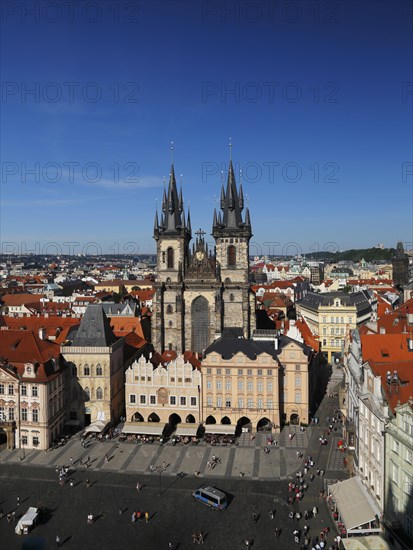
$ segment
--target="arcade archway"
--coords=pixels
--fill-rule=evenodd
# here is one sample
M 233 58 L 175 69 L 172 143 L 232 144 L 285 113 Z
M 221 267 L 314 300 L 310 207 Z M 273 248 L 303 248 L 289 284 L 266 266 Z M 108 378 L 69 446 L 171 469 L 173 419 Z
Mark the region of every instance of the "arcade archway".
M 257 424 L 257 431 L 271 431 L 272 427 L 272 423 L 271 422 L 268 418 L 264 417 L 259 420 Z
M 290 415 L 290 425 L 298 425 L 299 423 L 299 415 L 296 413 L 294 413 Z

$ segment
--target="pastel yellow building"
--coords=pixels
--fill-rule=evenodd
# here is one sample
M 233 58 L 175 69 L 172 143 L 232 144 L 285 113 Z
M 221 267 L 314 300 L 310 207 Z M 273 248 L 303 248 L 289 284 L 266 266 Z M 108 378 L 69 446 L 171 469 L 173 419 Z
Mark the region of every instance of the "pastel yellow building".
M 341 356 L 343 352 L 345 336 L 350 331 L 371 319 L 372 309 L 369 300 L 364 292 L 348 293 L 341 292 L 321 293 L 308 292 L 303 298 L 296 303 L 296 312 L 303 317 L 313 334 L 319 337 L 323 352 L 329 362 Z

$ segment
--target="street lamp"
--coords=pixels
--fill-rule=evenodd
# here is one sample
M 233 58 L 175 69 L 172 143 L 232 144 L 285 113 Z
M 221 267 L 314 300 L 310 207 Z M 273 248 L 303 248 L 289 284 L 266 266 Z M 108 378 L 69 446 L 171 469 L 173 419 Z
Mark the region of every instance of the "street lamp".
M 20 461 L 24 460 L 25 459 L 25 455 L 24 442 L 25 444 L 24 438 L 21 437 L 20 440 L 22 451 L 23 454 L 20 457 Z
M 153 471 L 159 473 L 159 482 L 158 495 L 161 496 L 162 492 L 162 473 L 166 470 L 166 466 L 161 466 L 159 465 L 155 467 Z

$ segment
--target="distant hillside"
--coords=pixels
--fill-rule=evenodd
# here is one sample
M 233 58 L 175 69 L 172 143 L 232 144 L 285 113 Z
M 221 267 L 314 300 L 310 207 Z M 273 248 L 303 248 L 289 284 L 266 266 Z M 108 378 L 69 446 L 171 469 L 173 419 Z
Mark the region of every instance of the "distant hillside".
M 363 259 L 368 262 L 380 260 L 383 261 L 391 261 L 395 253 L 395 248 L 386 248 L 382 249 L 376 248 L 369 248 L 367 249 L 353 249 L 341 252 L 334 253 L 332 252 L 317 252 L 310 255 L 306 255 L 307 260 L 308 259 L 326 260 L 335 262 L 342 261 L 350 261 L 357 262 Z

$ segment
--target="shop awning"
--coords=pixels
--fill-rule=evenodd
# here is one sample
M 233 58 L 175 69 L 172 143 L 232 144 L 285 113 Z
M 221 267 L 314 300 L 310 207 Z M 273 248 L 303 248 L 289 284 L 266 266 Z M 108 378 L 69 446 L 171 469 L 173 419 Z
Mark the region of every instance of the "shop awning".
M 353 477 L 353 478 L 333 484 L 328 487 L 328 492 L 332 497 L 336 504 L 339 513 L 347 531 L 348 532 L 370 522 L 374 522 L 381 513 L 366 489 L 363 485 L 359 477 Z M 380 532 L 379 527 L 376 532 Z
M 122 433 L 128 434 L 151 435 L 162 435 L 163 431 L 165 427 L 165 423 L 147 422 L 126 422 L 123 427 Z
M 199 424 L 187 423 L 178 423 L 176 426 L 176 430 L 174 435 L 181 436 L 192 436 L 192 437 L 196 436 L 197 432 L 199 428 Z
M 227 424 L 208 424 L 206 425 L 205 426 L 205 433 L 210 434 L 232 435 L 235 434 L 236 426 L 237 425 Z
M 347 538 L 342 538 L 342 543 L 345 549 L 346 550 L 390 550 L 389 544 L 381 537 L 377 535 L 373 535 L 371 536 L 366 536 L 358 537 L 354 536 Z
M 97 420 L 97 421 L 91 424 L 85 428 L 84 433 L 100 433 L 102 432 L 106 425 L 104 422 Z

